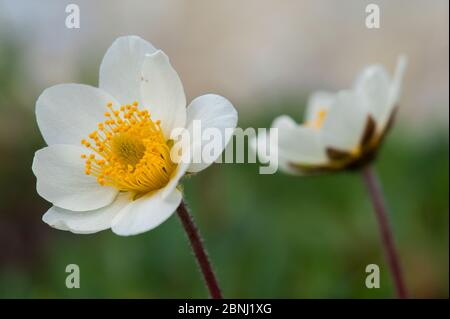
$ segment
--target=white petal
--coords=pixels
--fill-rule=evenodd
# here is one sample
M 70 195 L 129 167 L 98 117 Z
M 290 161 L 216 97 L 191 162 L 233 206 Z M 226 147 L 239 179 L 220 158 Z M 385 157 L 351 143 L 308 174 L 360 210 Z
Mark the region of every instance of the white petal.
M 292 118 L 286 115 L 282 115 L 274 119 L 271 127 L 278 129 L 278 150 L 280 163 L 280 167 L 286 161 L 299 164 L 315 164 L 313 165 L 323 164 L 327 159 L 324 152 L 324 149 L 320 141 L 320 136 L 319 131 L 297 124 Z
M 279 156 L 293 163 L 307 165 L 318 165 L 325 164 L 327 161 L 326 153 L 320 139 L 320 135 L 319 131 L 308 127 L 303 127 L 299 126 L 294 128 L 283 128 L 278 130 L 278 134 Z
M 300 169 L 296 169 L 293 163 L 286 159 L 280 156 L 279 159 L 278 164 L 281 171 L 287 174 L 296 175 L 307 175 Z
M 390 78 L 384 67 L 380 65 L 372 65 L 363 70 L 363 71 L 358 77 L 355 86 L 355 90 L 364 97 L 368 110 L 372 115 L 377 125 L 377 130 L 379 130 L 382 122 L 382 118 L 389 110 L 389 96 Z
M 193 159 L 197 163 L 192 163 L 188 169 L 189 172 L 198 172 L 204 169 L 213 163 L 220 155 L 232 137 L 236 126 L 238 117 L 237 112 L 230 101 L 221 96 L 213 94 L 208 94 L 195 98 L 190 104 L 187 109 L 187 123 L 188 129 L 191 133 L 192 151 L 194 155 Z M 218 134 L 222 137 L 218 144 L 216 149 L 221 151 L 216 153 L 214 157 L 207 159 L 199 155 L 211 141 L 208 141 L 209 137 L 202 139 L 203 134 L 207 135 L 208 131 L 212 133 L 215 128 Z M 196 134 L 195 126 L 201 124 L 201 130 L 200 134 Z M 202 160 L 199 163 L 198 159 Z
M 126 236 L 139 234 L 150 230 L 158 226 L 170 217 L 179 205 L 182 199 L 182 194 L 178 189 L 174 189 L 166 198 L 162 198 L 161 194 L 161 190 L 144 196 L 130 203 L 122 209 L 114 219 L 112 228 L 113 232 L 119 235 Z
M 404 56 L 400 56 L 398 59 L 396 68 L 393 79 L 390 84 L 389 91 L 389 96 L 388 105 L 384 111 L 384 112 L 380 114 L 379 119 L 378 127 L 380 131 L 383 131 L 388 123 L 391 117 L 392 112 L 397 105 L 399 101 L 400 96 L 403 77 L 406 68 L 407 62 L 407 58 Z
M 407 57 L 403 55 L 402 55 L 398 57 L 397 64 L 393 78 L 391 83 L 390 92 L 390 103 L 394 106 L 397 104 L 400 96 L 403 77 L 406 69 L 407 63 Z
M 85 85 L 79 84 L 62 84 L 48 88 L 41 94 L 36 103 L 36 111 L 37 123 L 44 138 L 48 145 L 57 144 L 69 144 L 80 145 L 81 139 L 86 138 L 88 134 L 97 128 L 97 123 L 104 120 L 104 112 L 107 111 L 106 103 L 111 102 L 117 105 L 117 102 L 108 94 L 100 89 Z
M 365 105 L 365 101 L 361 95 L 352 91 L 340 91 L 337 96 L 326 115 L 323 126 L 320 131 L 321 135 L 321 143 L 326 147 L 331 147 L 343 151 L 352 151 L 360 144 L 366 125 L 369 114 Z
M 319 111 L 327 111 L 333 102 L 337 94 L 334 93 L 322 91 L 315 92 L 309 97 L 306 109 L 305 116 L 305 122 L 311 122 L 317 119 Z
M 115 199 L 117 192 L 115 188 L 108 186 L 102 186 L 97 182 L 95 177 L 90 175 L 85 175 L 85 167 L 84 160 L 79 157 L 84 153 L 84 148 L 72 145 L 51 145 L 40 150 L 35 153 L 32 169 L 37 179 L 37 191 L 43 198 L 57 206 L 68 210 L 77 211 L 84 211 L 97 209 L 105 206 L 109 204 Z
M 100 68 L 99 83 L 99 87 L 103 89 L 112 95 L 122 104 L 130 104 L 135 101 L 142 102 L 140 96 L 141 71 L 145 55 L 154 53 L 156 50 L 150 43 L 137 36 L 125 36 L 117 38 L 107 51 L 102 61 Z
M 186 119 L 186 99 L 183 87 L 178 75 L 171 65 L 168 57 L 160 50 L 153 54 L 145 57 L 142 70 L 141 93 L 143 105 L 149 109 L 152 119 L 161 121 L 161 127 L 166 137 L 169 138 L 172 129 L 185 127 Z
M 278 154 L 278 168 L 279 168 L 286 173 L 291 174 L 298 175 L 299 172 L 292 167 L 287 159 L 279 155 L 278 152 L 277 145 L 270 145 L 268 136 L 268 132 L 260 132 L 257 137 L 250 140 L 250 146 L 252 151 L 257 153 L 260 162 L 269 165 L 271 160 L 268 154 Z
M 130 194 L 126 193 L 122 193 L 117 196 L 116 200 L 109 205 L 95 210 L 80 212 L 71 211 L 55 206 L 51 207 L 43 216 L 43 221 L 52 227 L 60 230 L 64 230 L 79 234 L 90 234 L 111 228 L 113 218 L 117 215 L 118 212 L 130 202 Z
M 290 116 L 286 115 L 281 115 L 274 119 L 271 126 L 273 127 L 271 128 L 294 128 L 298 126 L 298 125 Z

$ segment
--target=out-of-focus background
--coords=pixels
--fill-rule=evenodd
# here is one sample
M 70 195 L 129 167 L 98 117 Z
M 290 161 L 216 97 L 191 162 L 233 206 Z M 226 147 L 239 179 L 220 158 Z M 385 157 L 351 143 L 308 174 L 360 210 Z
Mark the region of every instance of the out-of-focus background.
M 199 1 L 166 0 L 150 1 L 46 1 L 0 0 L 0 298 L 63 297 L 206 297 L 206 292 L 180 225 L 175 215 L 152 232 L 129 238 L 119 237 L 108 231 L 92 235 L 76 235 L 52 229 L 41 221 L 41 216 L 50 205 L 37 195 L 31 165 L 34 152 L 44 146 L 34 118 L 34 104 L 40 93 L 49 86 L 65 82 L 78 82 L 97 85 L 99 65 L 104 53 L 117 36 L 131 34 L 139 35 L 165 51 L 182 79 L 189 100 L 208 91 L 228 97 L 239 111 L 241 127 L 269 127 L 274 116 L 284 112 L 301 121 L 307 95 L 317 89 L 335 90 L 350 87 L 354 77 L 367 63 L 383 63 L 392 73 L 398 54 L 405 53 L 409 58 L 399 116 L 376 165 L 384 185 L 408 286 L 413 297 L 448 297 L 449 245 L 448 167 L 449 163 L 449 3 L 445 0 L 336 1 L 332 0 L 278 1 Z M 258 175 L 257 164 L 217 164 L 185 182 L 186 197 L 204 237 L 226 297 L 274 297 L 307 298 L 336 297 L 374 298 L 392 296 L 392 288 L 380 245 L 375 219 L 360 176 L 353 174 L 300 178 L 283 175 Z M 365 266 L 372 263 L 381 265 L 381 289 L 365 289 Z M 371 1 L 381 8 L 381 29 L 367 29 L 365 25 L 365 7 Z M 77 263 L 81 269 L 81 289 L 66 289 L 66 264 Z M 70 3 L 78 4 L 81 11 L 81 29 L 67 29 L 65 7 Z

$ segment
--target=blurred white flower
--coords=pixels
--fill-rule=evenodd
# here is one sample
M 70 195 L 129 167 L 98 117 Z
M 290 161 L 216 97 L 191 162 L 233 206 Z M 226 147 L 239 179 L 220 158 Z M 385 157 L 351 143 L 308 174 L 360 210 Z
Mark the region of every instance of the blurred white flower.
M 391 125 L 394 117 L 400 94 L 402 78 L 406 65 L 406 57 L 400 55 L 393 78 L 390 77 L 384 67 L 380 65 L 367 66 L 358 77 L 352 89 L 333 93 L 323 91 L 314 93 L 308 100 L 304 124 L 297 124 L 290 116 L 282 115 L 273 121 L 272 127 L 278 128 L 278 144 L 269 146 L 267 136 L 260 134 L 253 142 L 253 147 L 257 149 L 259 157 L 265 160 L 266 147 L 277 147 L 279 156 L 279 167 L 285 172 L 295 174 L 313 174 L 344 169 L 350 169 L 360 167 L 373 159 L 379 146 Z
M 201 120 L 203 130 L 213 127 L 223 130 L 236 127 L 237 121 L 237 112 L 229 101 L 220 96 L 210 94 L 197 97 L 186 109 L 186 100 L 182 83 L 165 54 L 137 36 L 119 37 L 107 51 L 100 66 L 99 88 L 78 84 L 61 84 L 46 89 L 36 101 L 36 114 L 39 128 L 48 146 L 36 152 L 32 167 L 37 179 L 37 192 L 54 205 L 43 215 L 43 220 L 52 227 L 77 233 L 93 233 L 110 228 L 118 235 L 133 235 L 153 229 L 170 217 L 180 203 L 183 195 L 176 185 L 186 172 L 197 172 L 207 167 L 209 163 L 174 163 L 169 155 L 172 142 L 169 138 L 173 128 L 189 128 L 193 120 Z

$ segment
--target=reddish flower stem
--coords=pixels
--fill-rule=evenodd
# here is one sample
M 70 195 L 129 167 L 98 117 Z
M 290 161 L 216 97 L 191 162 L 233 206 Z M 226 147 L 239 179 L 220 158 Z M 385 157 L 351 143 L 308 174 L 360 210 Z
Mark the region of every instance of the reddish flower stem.
M 202 240 L 193 220 L 183 200 L 178 207 L 177 210 L 178 215 L 189 239 L 192 248 L 205 281 L 210 294 L 211 298 L 216 299 L 222 299 L 222 295 L 215 275 L 205 249 L 203 245 Z
M 397 297 L 401 299 L 407 298 L 407 294 L 400 265 L 398 254 L 396 250 L 393 234 L 390 226 L 388 214 L 383 196 L 381 185 L 375 170 L 369 165 L 368 165 L 363 168 L 362 173 L 367 190 L 371 198 L 381 235 L 382 242 L 389 267 L 394 283 Z

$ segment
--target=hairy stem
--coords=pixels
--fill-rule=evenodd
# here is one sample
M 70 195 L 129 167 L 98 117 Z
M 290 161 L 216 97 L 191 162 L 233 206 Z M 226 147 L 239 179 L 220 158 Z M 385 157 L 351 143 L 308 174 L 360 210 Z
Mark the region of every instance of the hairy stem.
M 395 286 L 397 297 L 402 299 L 407 298 L 407 294 L 400 265 L 399 260 L 394 241 L 392 230 L 390 226 L 388 214 L 383 196 L 381 185 L 374 169 L 369 164 L 362 169 L 364 181 L 372 202 L 380 230 L 382 242 L 389 267 Z
M 216 299 L 221 299 L 222 295 L 215 275 L 210 262 L 198 230 L 183 200 L 177 208 L 177 213 L 180 219 L 184 229 L 188 237 L 195 256 L 205 281 L 210 294 L 211 298 Z

